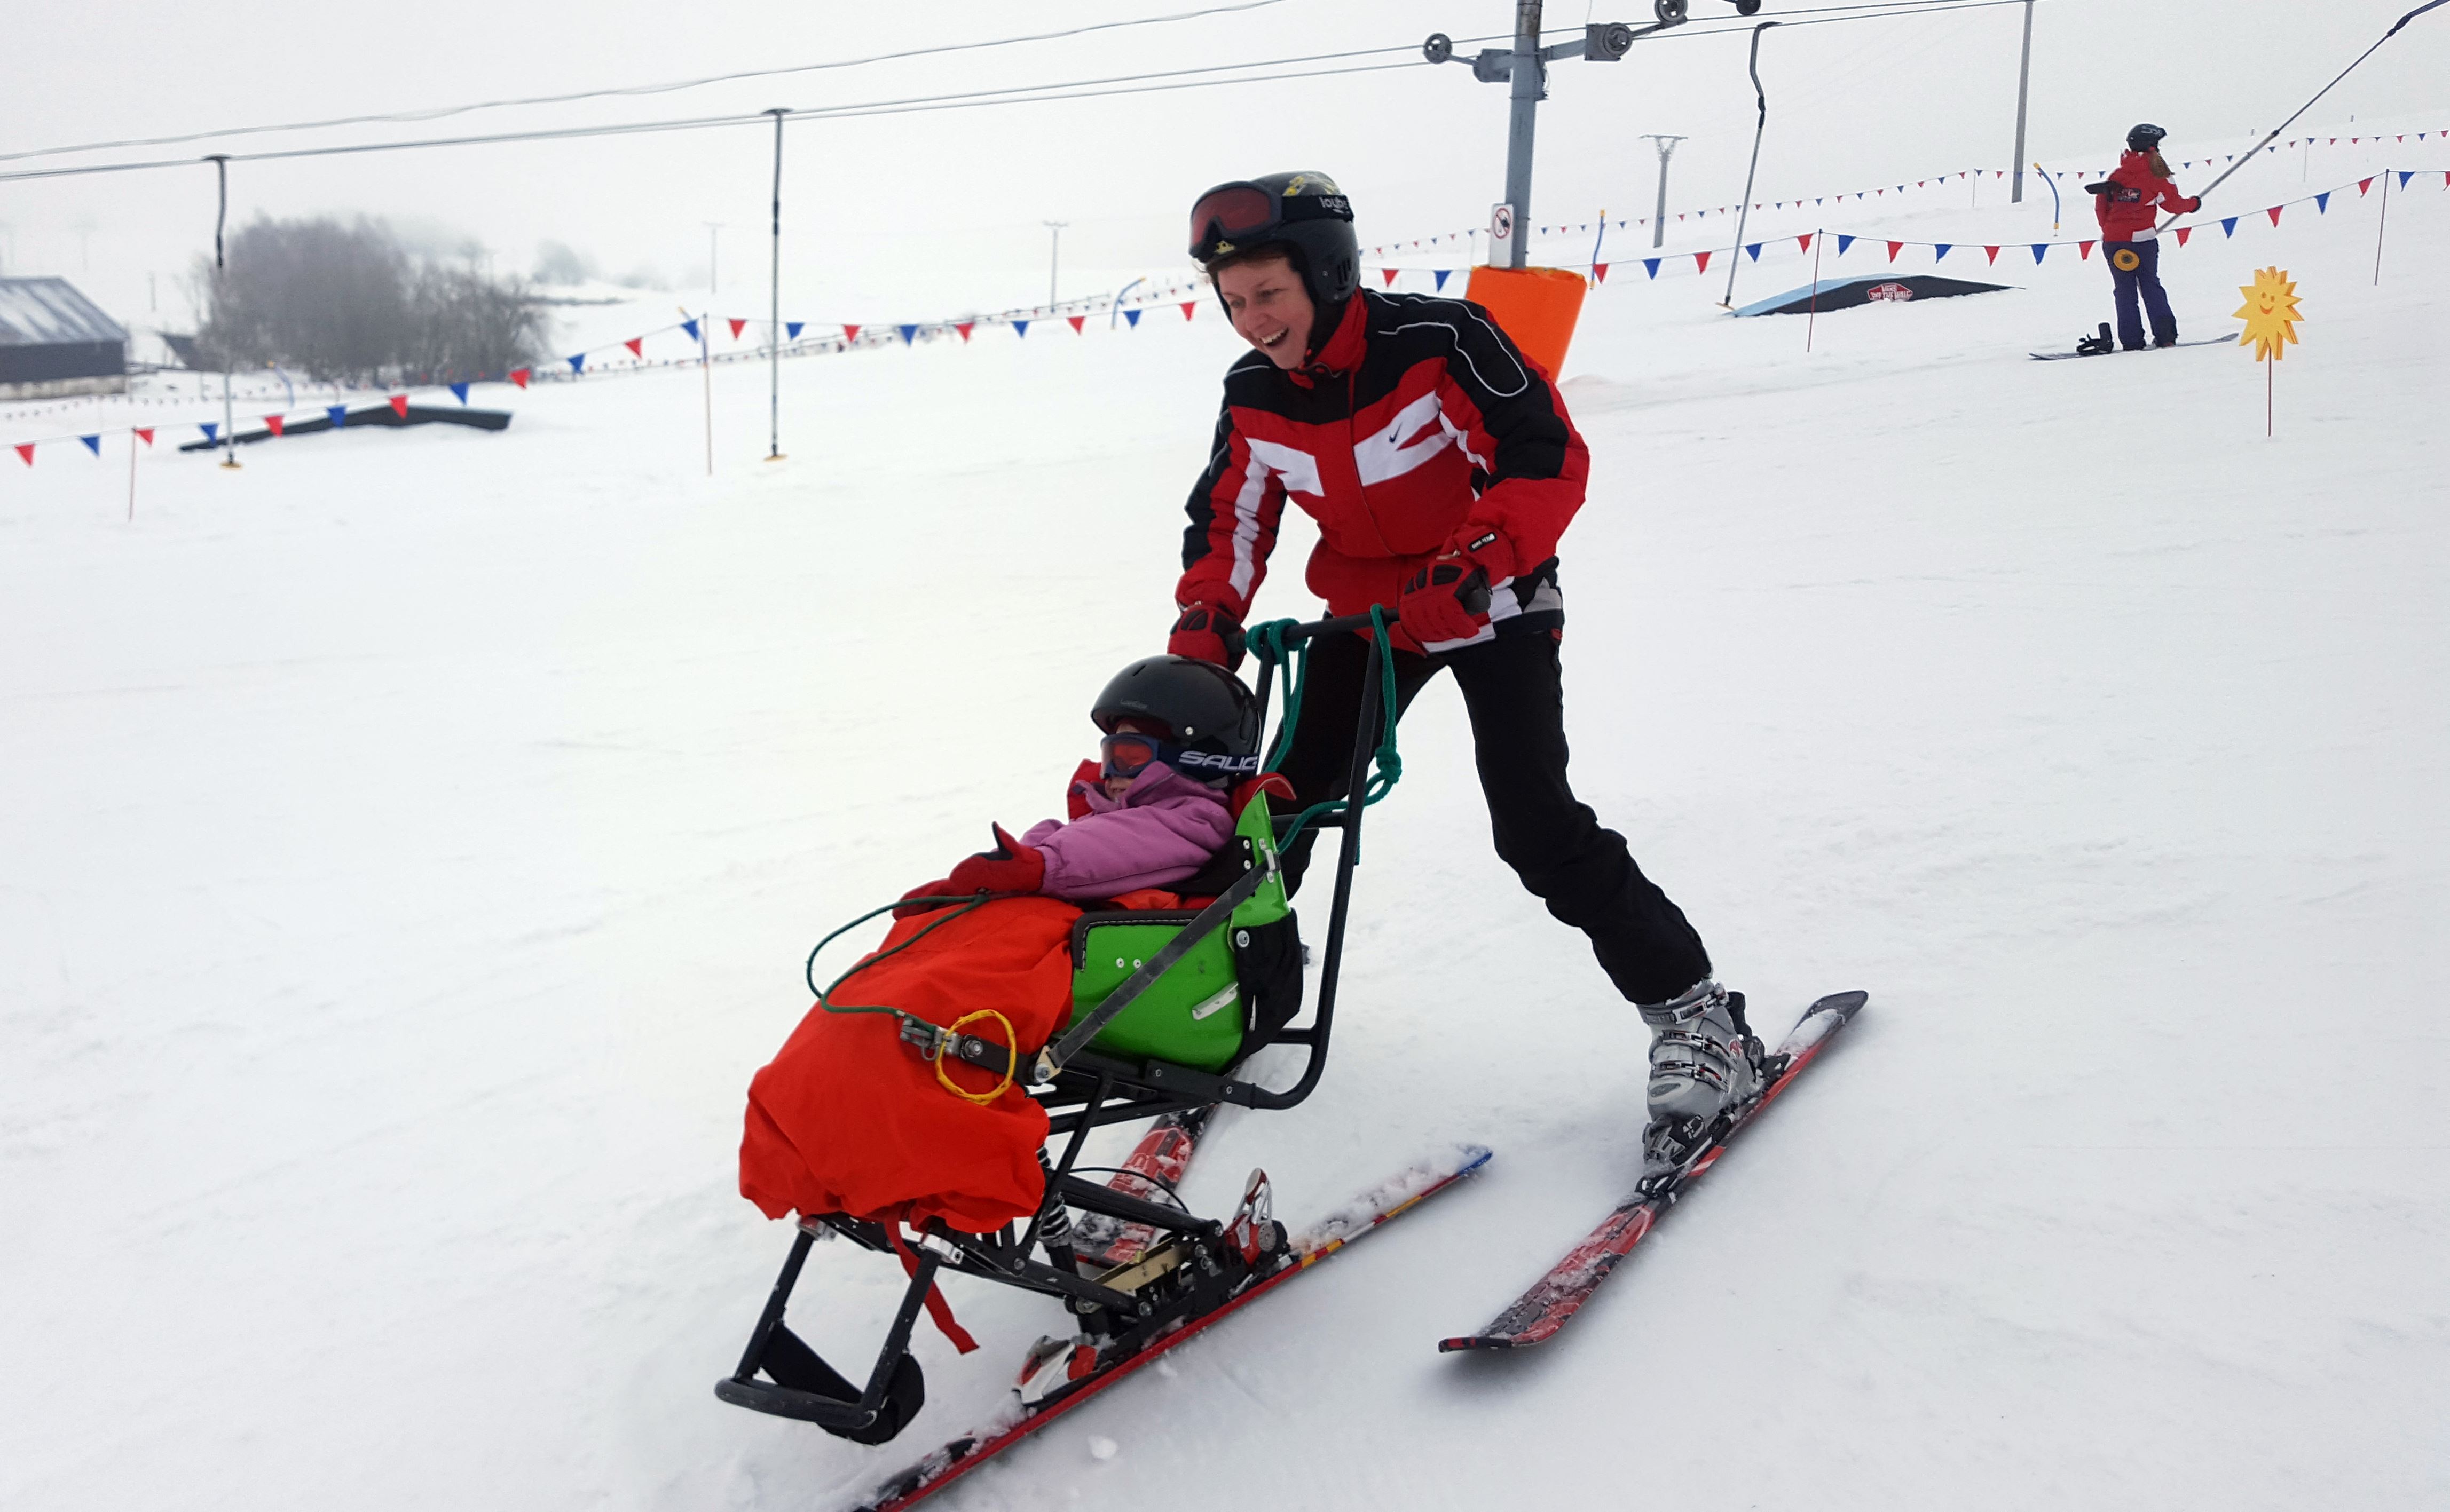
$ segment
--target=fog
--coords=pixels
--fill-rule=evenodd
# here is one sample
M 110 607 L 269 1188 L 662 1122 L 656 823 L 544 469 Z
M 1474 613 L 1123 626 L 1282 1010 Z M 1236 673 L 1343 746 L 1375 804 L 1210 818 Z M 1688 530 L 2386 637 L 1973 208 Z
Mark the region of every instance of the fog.
M 785 133 L 785 300 L 809 319 L 917 318 L 1040 297 L 1053 221 L 1063 221 L 1064 296 L 1087 295 L 1135 272 L 1181 271 L 1182 209 L 1209 183 L 1285 167 L 1329 170 L 1356 200 L 1364 243 L 1480 224 L 1502 188 L 1507 91 L 1403 50 L 1317 68 L 1412 61 L 1415 67 L 1326 78 L 793 125 Z M 0 151 L 655 82 L 1196 10 L 1199 0 L 1075 0 L 1021 8 L 960 1 L 930 8 L 593 5 L 508 7 L 444 0 L 403 13 L 237 4 L 204 12 L 149 0 L 72 8 L 10 0 L 11 81 L 0 97 Z M 764 123 L 655 135 L 453 147 L 232 165 L 229 216 L 368 213 L 504 271 L 533 271 L 541 242 L 563 242 L 608 277 L 720 291 L 749 308 L 766 280 L 773 133 Z M 1285 0 L 1252 10 L 1078 37 L 620 99 L 7 164 L 9 169 L 826 106 L 1378 48 L 1408 49 L 1441 29 L 1466 53 L 1512 24 L 1504 0 Z M 2204 0 L 2043 0 L 2036 6 L 2030 157 L 2103 162 L 2136 119 L 2168 126 L 2174 148 L 2269 128 L 2380 35 L 2408 0 L 2307 6 Z M 1759 171 L 1763 201 L 2009 163 L 2022 8 L 2012 3 L 1900 19 L 1806 25 L 1829 0 L 1772 0 L 1762 18 L 1789 17 L 1761 46 L 1772 116 Z M 1670 208 L 1726 204 L 1740 195 L 1754 117 L 1744 33 L 1723 2 L 1694 0 L 1695 26 L 1639 45 L 1623 64 L 1558 63 L 1541 116 L 1534 222 L 1647 214 L 1658 172 L 1645 131 L 1687 135 L 1673 164 Z M 0 264 L 77 279 L 125 320 L 180 325 L 189 306 L 178 281 L 212 245 L 215 177 L 198 165 L 0 184 Z M 2450 67 L 2450 21 L 2413 25 L 2306 119 L 2309 126 L 2435 107 Z M 1593 19 L 1647 20 L 1642 6 L 1548 8 L 1552 40 Z

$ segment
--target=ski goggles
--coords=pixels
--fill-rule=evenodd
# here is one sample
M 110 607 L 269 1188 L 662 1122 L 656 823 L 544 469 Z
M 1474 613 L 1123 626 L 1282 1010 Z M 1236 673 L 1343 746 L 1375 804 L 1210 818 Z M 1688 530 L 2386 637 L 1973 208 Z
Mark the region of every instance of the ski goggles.
M 1099 743 L 1102 777 L 1134 777 L 1154 762 L 1161 762 L 1179 773 L 1198 779 L 1256 776 L 1262 760 L 1256 753 L 1239 756 L 1193 749 L 1162 738 L 1137 732 L 1106 734 Z
M 1235 183 L 1215 186 L 1199 197 L 1191 211 L 1191 258 L 1203 265 L 1242 246 L 1269 240 L 1269 235 L 1291 222 L 1312 220 L 1351 220 L 1349 201 L 1340 194 L 1279 195 L 1253 183 Z

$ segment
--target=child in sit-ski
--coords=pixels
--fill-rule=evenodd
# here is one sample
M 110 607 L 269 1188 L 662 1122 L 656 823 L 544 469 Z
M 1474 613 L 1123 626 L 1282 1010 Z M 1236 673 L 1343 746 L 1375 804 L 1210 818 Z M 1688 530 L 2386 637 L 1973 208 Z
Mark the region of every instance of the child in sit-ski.
M 1234 832 L 1229 801 L 1238 781 L 1259 774 L 1260 712 L 1254 696 L 1221 666 L 1167 654 L 1137 661 L 1111 679 L 1090 712 L 1102 734 L 1099 762 L 1082 762 L 1069 785 L 1069 821 L 1043 820 L 1017 841 L 997 824 L 997 848 L 962 861 L 946 880 L 913 891 L 911 897 L 978 893 L 1035 893 L 1083 902 L 1183 881 L 1201 870 Z

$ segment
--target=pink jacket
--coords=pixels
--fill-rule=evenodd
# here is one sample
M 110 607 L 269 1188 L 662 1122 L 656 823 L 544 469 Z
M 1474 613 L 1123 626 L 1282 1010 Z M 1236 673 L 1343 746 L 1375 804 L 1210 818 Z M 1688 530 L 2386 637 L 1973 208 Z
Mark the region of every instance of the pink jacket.
M 1141 771 L 1119 800 L 1105 795 L 1095 763 L 1083 763 L 1071 787 L 1072 806 L 1079 817 L 1070 822 L 1045 820 L 1028 830 L 1021 843 L 1043 853 L 1042 894 L 1079 901 L 1107 899 L 1137 888 L 1164 886 L 1193 875 L 1230 839 L 1235 825 L 1223 794 L 1155 762 Z

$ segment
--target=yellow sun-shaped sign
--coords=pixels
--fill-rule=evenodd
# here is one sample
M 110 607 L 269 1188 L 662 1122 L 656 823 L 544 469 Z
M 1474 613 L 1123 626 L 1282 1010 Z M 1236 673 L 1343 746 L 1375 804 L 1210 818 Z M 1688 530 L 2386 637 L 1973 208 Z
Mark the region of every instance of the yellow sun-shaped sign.
M 2285 345 L 2298 341 L 2294 325 L 2304 318 L 2300 312 L 2295 282 L 2281 269 L 2271 267 L 2257 271 L 2253 285 L 2240 287 L 2247 302 L 2233 314 L 2246 322 L 2243 341 L 2254 345 L 2258 360 L 2277 360 L 2285 356 Z

